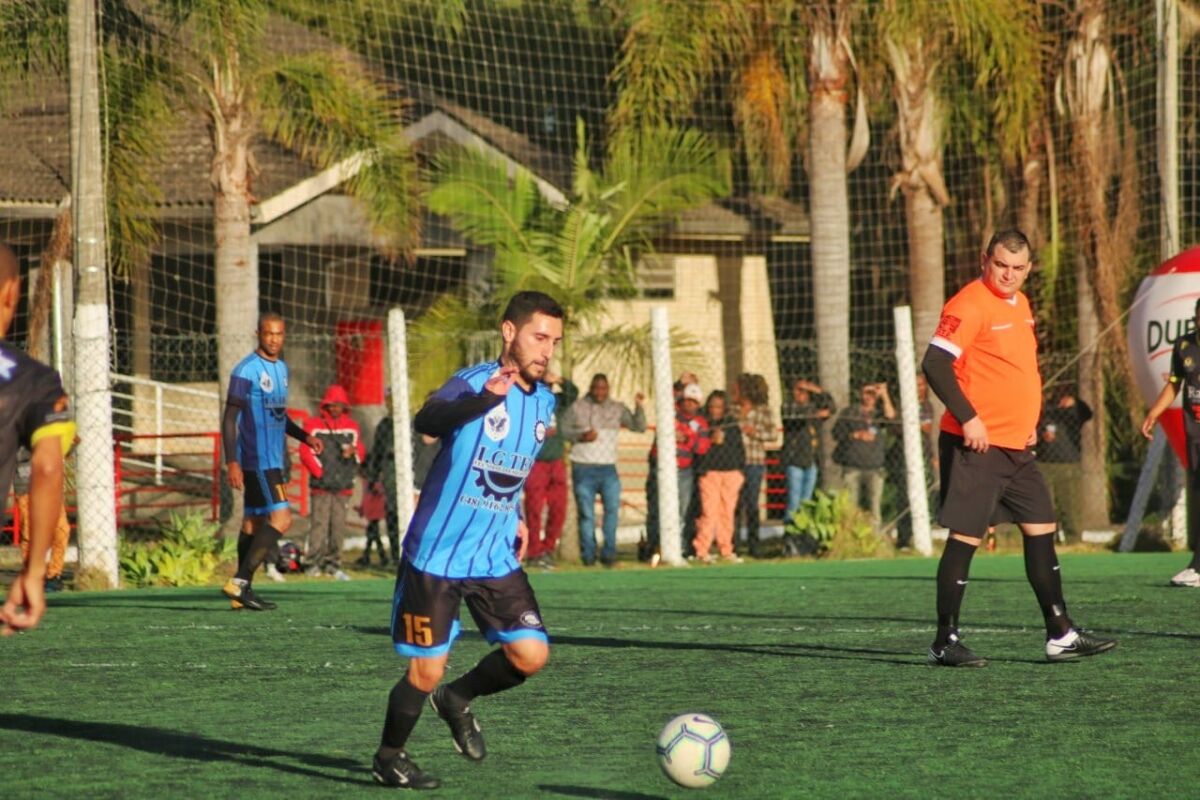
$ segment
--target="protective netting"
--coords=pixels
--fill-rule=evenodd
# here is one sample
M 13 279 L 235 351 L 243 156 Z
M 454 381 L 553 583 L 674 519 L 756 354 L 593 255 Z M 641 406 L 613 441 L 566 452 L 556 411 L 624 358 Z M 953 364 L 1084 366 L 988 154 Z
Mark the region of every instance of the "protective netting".
M 892 306 L 912 303 L 919 357 L 943 299 L 977 274 L 980 247 L 993 230 L 1018 223 L 1035 239 L 1040 268 L 1027 288 L 1037 310 L 1048 396 L 1069 389 L 1097 411 L 1083 449 L 1091 527 L 1122 519 L 1144 448 L 1130 421 L 1141 401 L 1129 389 L 1121 320 L 1139 278 L 1163 257 L 1157 86 L 1163 55 L 1147 3 L 1089 0 L 1054 5 L 953 2 L 728 2 L 724 0 L 474 0 L 161 2 L 99 3 L 101 110 L 108 215 L 110 358 L 121 526 L 152 520 L 174 507 L 222 513 L 211 485 L 220 396 L 230 366 L 252 349 L 256 313 L 277 311 L 286 318 L 291 407 L 311 414 L 328 384 L 343 383 L 368 434 L 386 412 L 386 311 L 401 306 L 410 322 L 412 402 L 469 359 L 494 353 L 496 312 L 512 289 L 529 286 L 561 293 L 577 318 L 562 368 L 583 388 L 593 372 L 608 372 L 619 400 L 649 388 L 649 308 L 664 304 L 674 329 L 676 366 L 696 372 L 704 390 L 729 387 L 741 372 L 763 374 L 777 421 L 796 378 L 820 382 L 844 408 L 866 383 L 886 382 L 897 395 Z M 71 165 L 66 0 L 9 0 L 0 12 L 0 234 L 20 255 L 27 287 L 9 336 L 55 362 L 72 382 L 69 193 Z M 1198 238 L 1200 54 L 1192 5 L 1181 3 L 1178 77 L 1179 251 Z M 648 434 L 624 439 L 625 524 L 642 524 Z M 881 527 L 904 525 L 903 463 L 898 429 L 885 422 L 888 442 Z M 652 193 L 647 176 L 669 176 L 674 192 L 636 208 L 635 223 L 620 230 L 613 220 L 634 190 Z M 769 469 L 763 503 L 776 516 L 785 496 L 779 469 Z M 1080 53 L 1109 68 L 1087 82 Z M 691 131 L 696 139 L 642 134 Z M 59 275 L 38 288 L 38 269 Z M 612 236 L 587 239 L 589 225 Z M 463 149 L 484 154 L 466 164 Z

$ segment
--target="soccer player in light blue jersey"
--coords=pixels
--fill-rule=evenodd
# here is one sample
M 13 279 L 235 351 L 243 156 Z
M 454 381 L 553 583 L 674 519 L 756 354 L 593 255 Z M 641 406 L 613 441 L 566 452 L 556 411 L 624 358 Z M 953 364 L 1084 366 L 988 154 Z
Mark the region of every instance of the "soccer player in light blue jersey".
M 417 432 L 440 438 L 443 445 L 428 474 L 406 537 L 395 586 L 391 629 L 396 652 L 409 658 L 407 673 L 390 692 L 380 747 L 374 757 L 373 774 L 379 783 L 398 788 L 432 789 L 440 783 L 411 760 L 404 747 L 426 700 L 450 727 L 456 750 L 475 762 L 485 758 L 484 739 L 469 706 L 474 699 L 518 686 L 544 666 L 549 654 L 548 638 L 534 594 L 519 561 L 527 536 L 518 514 L 519 494 L 554 419 L 555 396 L 543 382 L 555 348 L 563 336 L 564 312 L 557 302 L 541 292 L 520 292 L 509 303 L 500 326 L 504 345 L 500 357 L 459 371 L 425 403 L 414 420 Z M 458 610 L 464 601 L 488 642 L 500 645 L 463 676 L 440 687 L 452 642 L 459 633 Z
M 285 336 L 285 322 L 279 314 L 265 313 L 260 317 L 257 329 L 258 346 L 235 367 L 231 375 L 222 426 L 222 436 L 229 483 L 236 490 L 244 490 L 245 498 L 242 532 L 238 544 L 238 570 L 221 590 L 230 600 L 232 609 L 272 610 L 276 605 L 256 595 L 251 587 L 252 577 L 291 525 L 292 515 L 286 495 L 285 460 L 287 435 L 307 444 L 319 455 L 323 445 L 320 439 L 307 433 L 287 416 L 289 371 L 281 355 Z

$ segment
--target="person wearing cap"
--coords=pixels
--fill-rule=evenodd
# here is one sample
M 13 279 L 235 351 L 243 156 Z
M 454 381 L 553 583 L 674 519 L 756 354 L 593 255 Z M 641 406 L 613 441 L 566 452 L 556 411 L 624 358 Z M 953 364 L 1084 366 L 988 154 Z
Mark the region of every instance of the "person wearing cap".
M 350 580 L 341 568 L 341 553 L 346 524 L 348 503 L 365 451 L 359 425 L 349 414 L 350 402 L 347 392 L 340 385 L 334 384 L 327 389 L 321 402 L 318 414 L 309 418 L 303 426 L 306 433 L 322 441 L 324 446 L 319 454 L 307 444 L 300 447 L 300 459 L 308 470 L 311 499 L 310 527 L 306 552 L 310 566 L 308 574 L 315 577 L 323 572 L 340 580 Z
M 632 412 L 627 406 L 609 397 L 610 386 L 606 375 L 598 373 L 592 378 L 588 393 L 571 406 L 562 424 L 564 437 L 571 442 L 572 481 L 577 507 L 581 557 L 585 565 L 594 565 L 596 557 L 595 526 L 595 497 L 600 493 L 603 509 L 603 547 L 599 558 L 604 565 L 611 566 L 616 562 L 616 533 L 620 503 L 621 486 L 617 470 L 618 437 L 621 427 L 638 433 L 646 430 L 644 395 L 640 392 L 635 395 L 635 408 Z
M 694 465 L 697 458 L 706 454 L 711 446 L 709 425 L 699 411 L 704 401 L 704 393 L 698 383 L 693 382 L 684 384 L 676 410 L 675 424 L 676 462 L 678 478 L 678 509 L 681 533 L 686 526 L 686 519 L 691 503 L 695 482 Z M 650 466 L 646 484 L 647 506 L 646 528 L 647 534 L 647 551 L 652 564 L 657 563 L 656 558 L 660 553 L 660 536 L 661 530 L 659 516 L 657 470 L 657 443 L 651 447 L 649 458 Z

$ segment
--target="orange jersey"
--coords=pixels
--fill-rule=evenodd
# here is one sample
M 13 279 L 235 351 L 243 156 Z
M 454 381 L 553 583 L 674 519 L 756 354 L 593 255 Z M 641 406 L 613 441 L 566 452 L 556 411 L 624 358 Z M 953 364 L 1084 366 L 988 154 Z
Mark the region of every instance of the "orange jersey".
M 947 302 L 931 344 L 955 355 L 954 368 L 959 386 L 987 428 L 989 443 L 1011 449 L 1024 449 L 1039 419 L 1042 400 L 1042 383 L 1037 361 L 1037 348 L 1032 311 L 1025 295 L 1019 292 L 1009 301 L 997 296 L 980 280 L 974 280 Z M 962 436 L 962 426 L 948 411 L 941 420 L 941 430 Z

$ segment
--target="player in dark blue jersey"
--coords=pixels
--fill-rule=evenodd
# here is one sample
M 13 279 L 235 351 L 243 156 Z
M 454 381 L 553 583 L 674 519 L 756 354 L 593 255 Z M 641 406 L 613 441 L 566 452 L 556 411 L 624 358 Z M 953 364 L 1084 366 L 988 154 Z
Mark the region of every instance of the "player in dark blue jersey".
M 0 635 L 8 636 L 17 630 L 35 628 L 45 612 L 44 584 L 45 556 L 62 507 L 63 493 L 64 457 L 74 442 L 75 426 L 69 415 L 67 397 L 56 372 L 3 341 L 20 299 L 19 267 L 15 254 L 6 245 L 0 244 L 0 499 L 7 496 L 21 447 L 30 452 L 29 522 L 30 548 L 22 570 L 10 587 L 5 603 L 0 609 Z
M 258 347 L 235 367 L 231 375 L 222 426 L 222 437 L 230 486 L 245 493 L 244 518 L 238 544 L 238 570 L 221 591 L 230 598 L 232 609 L 271 610 L 276 605 L 259 597 L 253 591 L 251 584 L 254 575 L 291 524 L 292 516 L 285 492 L 287 480 L 285 475 L 286 435 L 306 443 L 319 455 L 323 445 L 320 439 L 306 433 L 287 416 L 289 368 L 281 356 L 285 335 L 285 322 L 279 314 L 267 313 L 260 317 L 257 330 Z
M 555 397 L 543 381 L 555 348 L 563 336 L 564 311 L 550 296 L 537 292 L 521 292 L 510 301 L 502 320 L 503 351 L 498 359 L 459 371 L 425 403 L 415 418 L 417 432 L 442 439 L 442 446 L 424 482 L 418 505 L 406 536 L 393 599 L 392 632 L 396 652 L 409 658 L 407 673 L 391 691 L 380 745 L 372 768 L 377 782 L 399 788 L 436 788 L 440 781 L 419 769 L 403 749 L 427 699 L 451 730 L 456 749 L 474 762 L 485 758 L 485 743 L 469 705 L 476 698 L 516 687 L 543 667 L 549 655 L 548 638 L 534 594 L 520 563 L 517 540 L 523 550 L 527 535 L 518 515 L 519 493 L 553 422 Z M 463 601 L 488 642 L 500 645 L 463 676 L 440 687 L 452 642 L 459 632 L 458 611 Z

